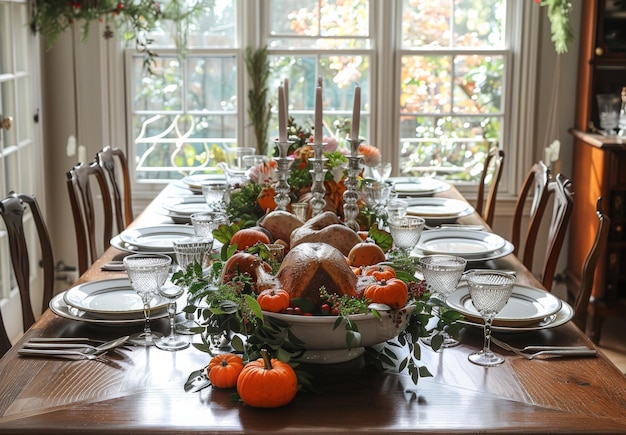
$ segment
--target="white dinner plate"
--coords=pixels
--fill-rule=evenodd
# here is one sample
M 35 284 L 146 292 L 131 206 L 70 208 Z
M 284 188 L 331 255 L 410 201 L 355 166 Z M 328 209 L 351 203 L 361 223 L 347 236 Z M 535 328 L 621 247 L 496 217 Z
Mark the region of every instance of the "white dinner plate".
M 474 208 L 465 201 L 461 200 L 446 198 L 413 198 L 407 200 L 409 206 L 407 209 L 407 214 L 420 216 L 425 218 L 446 219 L 454 219 L 474 213 Z
M 162 205 L 164 209 L 174 213 L 178 216 L 189 216 L 195 213 L 203 213 L 211 211 L 203 196 L 195 196 L 173 197 L 169 197 L 165 199 Z
M 54 296 L 50 301 L 49 306 L 52 312 L 61 317 L 73 320 L 104 326 L 121 326 L 140 325 L 146 321 L 143 316 L 127 316 L 130 318 L 109 318 L 93 313 L 85 312 L 78 309 L 67 304 L 64 299 L 64 292 Z M 167 310 L 163 309 L 155 312 L 151 312 L 151 320 L 164 318 L 168 316 Z
M 502 248 L 487 254 L 481 256 L 479 255 L 472 257 L 467 257 L 465 258 L 468 264 L 479 263 L 504 257 L 510 254 L 515 250 L 513 244 L 505 240 L 505 244 Z M 429 255 L 420 249 L 416 247 L 411 253 L 412 256 L 421 257 Z
M 193 227 L 188 225 L 168 224 L 152 226 L 133 228 L 125 230 L 119 235 L 122 241 L 136 248 L 146 252 L 162 252 L 166 251 L 173 252 L 173 242 L 182 238 L 193 236 L 195 235 Z
M 541 320 L 535 324 L 523 326 L 505 326 L 493 325 L 492 329 L 494 332 L 505 333 L 519 333 L 530 332 L 558 327 L 570 321 L 574 315 L 573 307 L 563 300 L 561 309 L 556 313 Z M 478 322 L 475 322 L 467 320 L 462 320 L 458 322 L 474 327 L 483 328 L 484 323 L 482 321 Z
M 66 291 L 64 296 L 64 300 L 67 304 L 85 312 L 94 313 L 101 315 L 130 315 L 143 316 L 143 303 L 141 298 L 132 287 L 129 279 L 123 278 L 112 279 L 88 282 L 73 287 Z M 150 302 L 151 309 L 157 310 L 165 308 L 168 301 L 157 293 Z
M 495 316 L 493 324 L 500 326 L 523 326 L 535 324 L 546 318 L 558 312 L 561 308 L 562 302 L 559 298 L 544 290 L 524 285 L 514 284 L 511 297 L 503 309 Z M 467 319 L 473 322 L 482 322 L 482 318 L 472 303 L 469 293 L 469 288 L 468 284 L 462 281 L 457 290 L 447 297 L 446 303 L 448 306 L 464 315 Z
M 147 250 L 136 247 L 125 242 L 121 238 L 119 234 L 110 240 L 110 245 L 122 251 L 135 254 L 139 253 L 160 254 L 174 256 L 174 252 L 173 247 L 170 249 L 165 249 L 161 251 L 155 250 Z
M 193 174 L 183 178 L 182 181 L 189 189 L 195 192 L 201 192 L 201 186 L 203 182 L 208 181 L 220 180 L 221 181 L 226 181 L 226 178 L 224 174 Z
M 427 254 L 443 254 L 454 255 L 466 258 L 483 257 L 504 247 L 506 241 L 499 235 L 485 231 L 446 229 L 435 229 L 423 232 L 419 240 L 417 247 Z
M 450 184 L 444 181 L 438 179 L 427 177 L 410 177 L 396 181 L 393 188 L 396 193 L 402 196 L 426 196 L 445 191 L 451 188 Z

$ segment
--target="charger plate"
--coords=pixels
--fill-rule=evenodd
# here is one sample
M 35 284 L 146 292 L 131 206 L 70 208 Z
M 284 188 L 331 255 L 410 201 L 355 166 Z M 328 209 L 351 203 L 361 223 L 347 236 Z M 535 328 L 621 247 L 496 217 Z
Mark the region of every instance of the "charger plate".
M 493 325 L 513 327 L 524 326 L 535 324 L 551 316 L 561 310 L 563 301 L 544 290 L 538 288 L 516 284 L 514 284 L 511 296 L 503 309 L 494 318 Z M 449 307 L 463 314 L 467 320 L 477 323 L 482 323 L 482 318 L 473 305 L 469 292 L 469 284 L 462 282 L 454 293 L 448 296 L 446 303 Z
M 129 280 L 125 278 L 112 279 L 88 282 L 72 287 L 64 293 L 64 300 L 67 304 L 85 312 L 97 314 L 101 316 L 123 316 L 134 315 L 143 316 L 143 302 L 141 298 L 133 288 Z M 168 301 L 160 295 L 156 294 L 150 302 L 151 309 L 157 310 L 166 308 Z
M 442 254 L 455 255 L 467 258 L 483 257 L 503 248 L 507 241 L 499 235 L 485 231 L 449 229 L 435 229 L 423 232 L 418 243 L 417 247 L 427 254 Z

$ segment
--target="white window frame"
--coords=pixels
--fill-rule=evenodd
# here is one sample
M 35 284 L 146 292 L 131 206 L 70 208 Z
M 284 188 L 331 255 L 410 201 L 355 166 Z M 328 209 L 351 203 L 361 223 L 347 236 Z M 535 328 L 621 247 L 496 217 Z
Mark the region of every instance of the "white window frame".
M 499 198 L 510 200 L 516 195 L 524 175 L 537 153 L 534 141 L 535 119 L 534 115 L 540 16 L 540 8 L 532 1 L 507 0 L 505 37 L 508 53 L 504 84 L 510 91 L 505 94 L 503 105 L 506 126 L 501 145 L 506 154 L 504 174 L 499 189 Z M 395 161 L 397 157 L 399 140 L 399 88 L 394 90 L 393 85 L 399 72 L 400 52 L 395 48 L 399 41 L 398 28 L 394 29 L 392 19 L 401 10 L 399 2 L 388 0 L 371 0 L 370 16 L 374 51 L 372 62 L 371 83 L 375 85 L 371 95 L 371 117 L 369 142 L 380 147 L 382 153 Z M 240 52 L 238 63 L 239 71 L 245 71 L 243 52 L 246 46 L 260 46 L 264 45 L 262 24 L 266 18 L 267 3 L 263 0 L 250 1 L 238 0 L 238 25 L 237 48 Z M 118 47 L 117 53 L 108 53 L 107 57 L 113 77 L 110 81 L 111 91 L 120 95 L 109 109 L 112 129 L 111 137 L 117 137 L 118 143 L 132 143 L 132 137 L 119 102 L 124 100 L 124 82 L 129 83 L 130 78 L 119 73 L 123 64 L 122 49 Z M 246 108 L 247 102 L 248 80 L 243 72 L 238 79 L 240 120 L 238 133 L 242 143 L 254 141 Z M 136 183 L 133 187 L 134 196 L 139 200 L 152 198 L 162 185 Z M 471 201 L 475 196 L 476 186 L 459 186 L 459 190 Z M 389 124 L 394 126 L 391 133 L 387 132 Z M 136 205 L 139 211 L 144 204 L 140 203 Z M 391 64 L 391 68 L 382 67 Z M 119 132 L 125 132 L 124 138 Z

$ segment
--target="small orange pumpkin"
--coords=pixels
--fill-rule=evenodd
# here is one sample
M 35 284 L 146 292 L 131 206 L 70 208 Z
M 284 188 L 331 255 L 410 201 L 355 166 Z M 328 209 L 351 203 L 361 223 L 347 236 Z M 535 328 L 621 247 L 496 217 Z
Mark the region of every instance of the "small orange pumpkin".
M 272 312 L 278 313 L 289 307 L 291 302 L 290 295 L 286 290 L 280 289 L 265 289 L 258 295 L 257 300 L 262 310 Z
M 365 298 L 370 300 L 375 303 L 379 303 L 388 305 L 393 309 L 400 309 L 406 305 L 408 298 L 408 287 L 402 280 L 395 278 L 387 280 L 382 280 L 381 282 L 372 284 L 366 287 L 364 294 Z
M 370 276 L 377 280 L 377 281 L 388 280 L 396 277 L 396 273 L 394 268 L 388 265 L 376 265 L 365 268 L 362 273 L 365 276 Z
M 237 386 L 237 380 L 243 368 L 243 359 L 237 355 L 230 353 L 225 353 L 223 354 L 218 354 L 212 358 L 208 366 L 208 377 L 214 387 L 221 388 L 231 388 Z
M 271 359 L 265 350 L 261 350 L 261 358 L 248 363 L 241 372 L 237 381 L 237 391 L 242 401 L 247 405 L 260 408 L 274 408 L 286 405 L 295 397 L 298 389 L 297 375 L 290 365 L 277 359 Z

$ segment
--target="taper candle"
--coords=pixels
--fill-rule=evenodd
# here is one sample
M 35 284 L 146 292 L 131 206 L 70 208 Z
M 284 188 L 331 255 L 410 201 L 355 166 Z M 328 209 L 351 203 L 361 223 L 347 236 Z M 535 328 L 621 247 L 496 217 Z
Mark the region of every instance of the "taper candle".
M 288 140 L 289 136 L 288 132 L 289 124 L 289 82 L 287 78 L 285 78 L 283 82 L 284 90 L 284 99 L 285 105 L 284 103 L 285 111 L 285 127 L 287 131 L 286 136 Z
M 314 130 L 314 143 L 322 143 L 323 122 L 322 121 L 322 108 L 323 104 L 322 97 L 322 86 L 316 87 L 315 107 Z
M 280 85 L 278 89 L 278 122 L 279 138 L 279 142 L 287 142 L 287 131 L 285 111 L 285 103 L 284 86 Z
M 360 114 L 361 96 L 361 87 L 357 84 L 355 88 L 354 97 L 353 113 L 352 118 L 351 135 L 351 139 L 358 139 L 359 135 Z

